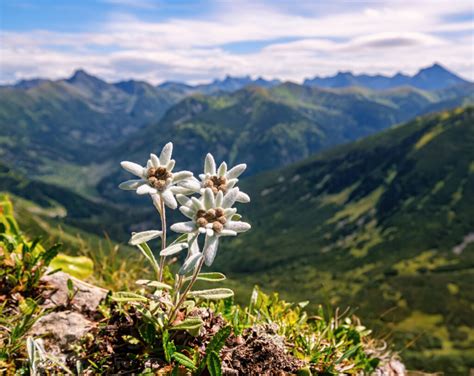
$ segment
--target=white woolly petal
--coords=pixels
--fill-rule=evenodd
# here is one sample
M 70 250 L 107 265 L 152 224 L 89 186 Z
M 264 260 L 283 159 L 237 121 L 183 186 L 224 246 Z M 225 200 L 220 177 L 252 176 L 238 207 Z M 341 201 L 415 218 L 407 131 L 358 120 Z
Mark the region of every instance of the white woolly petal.
M 152 164 L 153 167 L 156 168 L 160 167 L 160 162 L 158 158 L 155 154 L 151 153 L 150 156 L 150 160 Z
M 172 171 L 175 166 L 175 162 L 176 163 L 174 159 L 171 159 L 166 166 L 166 169 L 170 172 Z
M 206 235 L 210 237 L 214 236 L 214 230 L 211 228 L 207 228 L 206 231 Z
M 211 155 L 213 154 L 208 153 L 206 156 L 205 160 L 204 171 L 207 174 L 216 175 L 216 164 L 213 156 Z
M 145 231 L 136 233 L 132 233 L 132 235 L 129 241 L 130 246 L 131 245 L 138 245 L 144 243 L 161 236 L 162 235 L 162 231 L 154 230 L 148 230 L 150 231 Z
M 227 192 L 223 199 L 222 207 L 225 208 L 229 208 L 233 205 L 234 205 L 239 189 L 237 188 L 233 188 Z
M 213 191 L 209 188 L 206 188 L 204 194 L 204 206 L 206 210 L 213 208 L 215 208 L 215 200 Z
M 245 222 L 239 221 L 228 221 L 225 225 L 225 229 L 232 230 L 238 233 L 244 232 L 248 231 L 251 227 L 251 225 Z
M 164 249 L 160 252 L 160 256 L 168 256 L 176 254 L 180 252 L 188 247 L 188 244 L 186 243 L 177 243 L 179 244 L 175 244 L 171 245 Z
M 169 189 L 174 194 L 189 195 L 195 193 L 195 192 L 187 188 L 177 185 L 169 187 Z
M 146 166 L 146 170 L 148 170 L 153 167 L 152 161 L 149 159 L 147 162 Z
M 217 174 L 220 177 L 225 176 L 227 172 L 227 166 L 226 162 L 222 162 L 218 169 Z
M 191 240 L 192 242 L 192 243 L 189 248 L 189 255 L 195 254 L 200 252 L 198 241 L 198 236 L 197 236 L 190 234 L 188 236 L 188 244 Z
M 150 186 L 147 184 L 143 184 L 137 188 L 136 193 L 140 195 L 151 194 L 156 194 L 158 191 L 154 188 Z
M 215 203 L 216 207 L 220 207 L 222 206 L 223 198 L 223 193 L 222 191 L 218 191 L 218 192 L 215 198 Z
M 173 148 L 173 144 L 170 142 L 163 147 L 163 148 L 160 154 L 159 160 L 161 165 L 166 166 L 170 161 L 172 153 Z
M 129 172 L 141 178 L 144 178 L 145 172 L 146 170 L 140 165 L 136 163 L 127 161 L 122 161 L 121 164 L 122 168 L 123 168 Z
M 207 179 L 210 175 L 211 174 L 200 174 L 198 175 L 201 180 L 203 181 Z
M 194 192 L 199 192 L 201 188 L 201 184 L 198 180 L 193 177 L 194 178 L 187 179 L 181 182 L 180 183 L 181 186 L 193 191 Z
M 160 195 L 156 193 L 157 194 L 152 194 L 150 195 L 152 200 L 153 204 L 159 213 L 161 214 L 161 200 Z
M 180 205 L 186 206 L 190 206 L 192 202 L 191 199 L 183 194 L 176 194 L 176 198 Z M 175 188 L 177 187 L 173 187 L 171 188 Z
M 232 230 L 224 229 L 219 233 L 219 236 L 236 236 L 237 234 L 237 232 Z
M 236 198 L 236 202 L 244 203 L 248 203 L 250 202 L 250 198 L 246 193 L 239 191 L 239 192 Z
M 189 171 L 179 171 L 181 172 L 174 173 L 173 176 L 173 182 L 177 182 L 182 180 L 191 178 L 193 175 L 193 173 Z
M 227 219 L 231 218 L 237 211 L 237 209 L 235 208 L 227 208 L 225 209 L 224 210 L 224 215 L 226 218 Z
M 206 228 L 202 227 L 201 226 L 198 230 L 200 234 L 205 234 L 206 232 Z
M 161 197 L 163 200 L 166 206 L 167 206 L 172 209 L 176 209 L 177 207 L 177 202 L 171 190 L 167 189 L 162 192 L 161 193 Z
M 196 211 L 204 209 L 203 202 L 195 197 L 191 197 L 193 207 L 194 207 Z
M 215 258 L 217 252 L 218 246 L 218 237 L 216 236 L 206 236 L 203 251 L 206 266 L 210 266 L 212 264 Z
M 195 215 L 196 215 L 196 211 L 192 208 L 185 206 L 180 206 L 179 210 L 180 210 L 181 213 L 190 219 L 194 219 Z
M 187 258 L 178 272 L 179 275 L 184 275 L 193 270 L 202 259 L 203 255 L 200 253 L 193 253 Z
M 247 166 L 246 164 L 240 164 L 235 166 L 228 171 L 226 177 L 228 178 L 226 179 L 231 179 L 238 178 L 245 170 Z
M 229 179 L 227 182 L 227 188 L 230 189 L 234 187 L 238 181 L 238 179 L 236 178 L 232 179 Z
M 180 222 L 172 225 L 170 228 L 172 231 L 180 233 L 190 233 L 195 231 L 196 229 L 195 225 L 193 221 L 189 221 L 187 222 Z
M 140 186 L 147 183 L 145 181 L 141 179 L 140 179 L 138 180 L 130 180 L 123 182 L 119 184 L 119 188 L 125 190 L 135 190 Z

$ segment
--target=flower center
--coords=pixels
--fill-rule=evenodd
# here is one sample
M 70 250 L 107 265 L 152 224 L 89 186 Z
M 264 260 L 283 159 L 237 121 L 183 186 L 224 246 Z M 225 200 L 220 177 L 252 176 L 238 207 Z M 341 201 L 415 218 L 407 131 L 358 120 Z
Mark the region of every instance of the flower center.
M 217 209 L 202 210 L 198 210 L 196 217 L 196 224 L 200 227 L 205 227 L 209 224 L 212 224 L 212 228 L 216 233 L 220 233 L 223 229 L 226 222 L 226 219 L 224 215 L 224 210 L 221 208 L 215 208 Z
M 221 191 L 226 194 L 227 188 L 227 181 L 226 177 L 222 176 L 222 177 L 215 176 L 211 176 L 204 182 L 204 186 L 205 188 L 209 188 L 214 192 L 212 193 L 216 194 L 220 191 Z
M 153 167 L 147 170 L 147 178 L 149 185 L 159 190 L 163 190 L 171 181 L 172 174 L 164 167 L 153 168 Z

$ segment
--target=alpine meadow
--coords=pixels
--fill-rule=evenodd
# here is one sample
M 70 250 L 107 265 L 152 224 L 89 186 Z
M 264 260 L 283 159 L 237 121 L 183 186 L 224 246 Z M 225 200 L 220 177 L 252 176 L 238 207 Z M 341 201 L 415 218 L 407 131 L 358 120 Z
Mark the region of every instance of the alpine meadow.
M 84 2 L 8 2 L 2 3 L 0 74 L 0 375 L 251 375 L 362 375 L 395 376 L 472 375 L 474 368 L 474 79 L 472 3 L 462 0 L 457 3 L 391 0 L 386 2 L 241 2 L 88 0 Z

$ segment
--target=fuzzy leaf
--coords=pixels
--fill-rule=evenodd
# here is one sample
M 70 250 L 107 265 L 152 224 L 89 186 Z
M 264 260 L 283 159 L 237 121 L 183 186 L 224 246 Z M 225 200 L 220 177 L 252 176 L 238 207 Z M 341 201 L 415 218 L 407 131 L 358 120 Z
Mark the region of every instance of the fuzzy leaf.
M 210 376 L 222 376 L 221 360 L 220 359 L 219 355 L 215 352 L 211 352 L 207 358 L 206 361 L 207 366 Z
M 188 247 L 188 244 L 186 243 L 176 243 L 178 244 L 174 244 L 167 247 L 160 252 L 160 256 L 168 256 L 176 254 Z
M 117 292 L 112 295 L 112 299 L 115 301 L 120 302 L 146 302 L 148 299 L 145 297 L 135 293 L 129 292 Z
M 225 344 L 225 343 L 231 332 L 231 326 L 227 326 L 223 328 L 222 328 L 213 336 L 206 349 L 206 354 L 208 355 L 212 353 L 213 352 L 219 353 Z
M 143 285 L 151 287 L 154 287 L 158 289 L 171 289 L 173 288 L 169 285 L 165 283 L 157 281 L 147 280 L 138 280 L 137 279 L 136 284 Z
M 175 352 L 174 354 L 173 352 L 172 358 L 182 365 L 189 369 L 194 370 L 197 368 L 191 359 L 185 355 L 181 353 Z
M 216 300 L 228 298 L 234 296 L 234 292 L 231 290 L 227 288 L 215 288 L 217 289 L 199 290 L 190 292 L 189 295 L 191 297 L 195 297 L 203 299 L 214 300 Z
M 201 318 L 197 317 L 191 317 L 193 318 L 188 318 L 176 325 L 175 325 L 169 329 L 172 330 L 191 330 L 198 329 L 202 326 L 203 322 Z
M 209 272 L 207 273 L 199 273 L 197 280 L 207 281 L 210 282 L 217 282 L 222 281 L 226 279 L 226 277 L 224 274 L 217 272 Z M 189 280 L 193 277 L 189 277 L 185 278 L 185 282 Z

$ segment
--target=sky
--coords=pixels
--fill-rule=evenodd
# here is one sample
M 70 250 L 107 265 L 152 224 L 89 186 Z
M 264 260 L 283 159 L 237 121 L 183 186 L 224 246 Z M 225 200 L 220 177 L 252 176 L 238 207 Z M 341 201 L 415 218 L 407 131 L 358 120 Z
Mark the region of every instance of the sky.
M 467 79 L 474 80 L 474 0 L 351 0 L 277 1 L 239 0 L 217 1 L 157 0 L 0 0 L 0 84 L 12 83 L 22 79 L 41 77 L 54 79 L 68 77 L 77 69 L 81 68 L 108 81 L 135 79 L 157 84 L 164 81 L 205 82 L 228 75 L 274 78 L 299 82 L 308 77 L 333 75 L 339 71 L 374 74 L 416 73 L 419 69 L 437 62 Z

